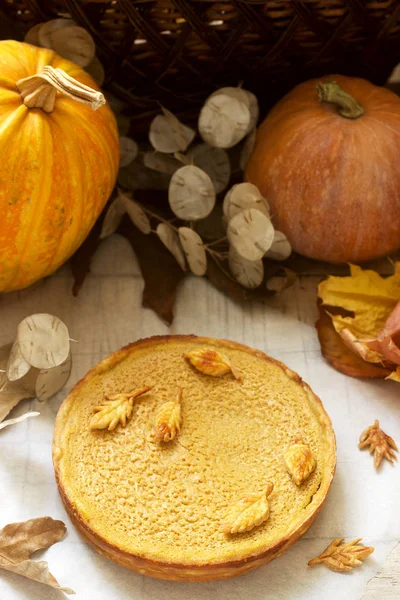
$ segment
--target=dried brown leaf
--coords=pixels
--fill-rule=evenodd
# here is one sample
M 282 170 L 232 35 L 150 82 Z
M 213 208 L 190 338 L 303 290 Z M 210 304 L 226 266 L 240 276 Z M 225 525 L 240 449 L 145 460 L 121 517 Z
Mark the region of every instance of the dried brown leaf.
M 28 411 L 20 416 L 12 419 L 4 420 L 0 423 L 0 430 L 9 426 L 23 421 L 28 418 L 36 417 L 40 415 L 40 413 L 35 411 Z
M 23 522 L 13 523 L 6 526 L 0 531 L 0 568 L 10 571 L 55 588 L 68 594 L 76 593 L 69 588 L 60 587 L 56 579 L 48 570 L 47 561 L 32 561 L 29 556 L 36 551 L 48 548 L 65 537 L 66 533 L 66 528 L 63 522 L 54 520 L 50 517 L 42 517 Z
M 24 377 L 16 381 L 10 382 L 7 378 L 6 373 L 0 372 L 0 424 L 12 409 L 22 400 L 32 398 L 35 396 L 35 385 L 37 374 L 37 370 L 32 368 Z M 8 362 L 8 358 L 13 345 L 12 344 L 8 344 L 0 347 L 0 369 L 5 370 Z
M 352 352 L 345 343 L 342 338 L 336 331 L 332 323 L 331 317 L 324 310 L 320 304 L 319 309 L 320 317 L 316 323 L 316 327 L 321 348 L 322 355 L 335 369 L 342 373 L 353 377 L 383 379 L 390 375 L 391 371 L 383 366 L 364 361 L 359 355 Z
M 72 291 L 74 296 L 77 296 L 82 286 L 87 275 L 90 271 L 91 262 L 94 255 L 101 242 L 101 235 L 103 223 L 114 195 L 113 195 L 108 202 L 85 240 L 82 244 L 70 259 L 71 268 L 74 280 Z
M 297 279 L 297 274 L 292 270 L 286 267 L 283 267 L 275 271 L 279 274 L 276 274 L 267 279 L 266 288 L 270 291 L 276 292 L 278 294 L 291 287 L 294 285 Z
M 175 302 L 177 287 L 185 275 L 173 256 L 165 247 L 156 235 L 145 235 L 136 229 L 128 220 L 124 219 L 119 232 L 128 239 L 137 257 L 142 274 L 145 283 L 142 302 L 143 306 L 151 309 L 170 325 L 173 320 L 173 307 Z
M 229 297 L 234 301 L 240 303 L 251 300 L 263 301 L 274 294 L 270 291 L 261 287 L 251 290 L 244 287 L 237 282 L 229 273 L 229 265 L 216 260 L 211 256 L 210 260 L 208 260 L 207 271 L 206 275 L 210 282 L 220 291 Z
M 374 424 L 363 431 L 360 437 L 358 448 L 363 449 L 369 447 L 370 454 L 374 453 L 374 467 L 378 468 L 383 458 L 386 458 L 389 462 L 393 464 L 393 459 L 397 460 L 397 456 L 395 453 L 398 449 L 396 444 L 393 439 L 381 430 L 379 426 L 379 420 L 375 420 Z
M 325 564 L 330 569 L 336 572 L 343 572 L 348 571 L 356 566 L 360 566 L 363 560 L 369 556 L 374 551 L 373 547 L 358 545 L 362 538 L 355 539 L 347 543 L 343 544 L 344 538 L 337 538 L 317 557 L 309 561 L 308 564 L 311 567 L 321 563 Z

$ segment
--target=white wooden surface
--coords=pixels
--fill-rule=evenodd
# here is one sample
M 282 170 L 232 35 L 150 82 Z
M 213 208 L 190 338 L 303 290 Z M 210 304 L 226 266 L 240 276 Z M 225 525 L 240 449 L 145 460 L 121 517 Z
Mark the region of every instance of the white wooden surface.
M 45 406 L 34 401 L 22 403 L 12 414 L 18 415 L 29 407 L 41 410 L 42 416 L 3 430 L 0 435 L 0 528 L 8 523 L 45 515 L 65 521 L 69 532 L 67 538 L 40 556 L 49 561 L 51 571 L 61 583 L 75 589 L 79 600 L 154 600 L 169 598 L 177 600 L 201 600 L 211 598 L 218 600 L 360 600 L 367 583 L 383 567 L 386 557 L 400 539 L 400 467 L 383 464 L 379 473 L 375 473 L 369 453 L 357 450 L 359 433 L 378 417 L 383 428 L 400 442 L 400 385 L 392 382 L 366 382 L 345 377 L 329 367 L 321 356 L 314 325 L 317 316 L 315 305 L 315 279 L 303 280 L 267 306 L 252 304 L 238 306 L 215 290 L 204 280 L 192 277 L 185 280 L 179 292 L 174 325 L 169 329 L 150 311 L 141 308 L 142 282 L 137 264 L 126 241 L 115 236 L 104 242 L 94 262 L 93 269 L 77 299 L 71 295 L 72 280 L 68 267 L 27 290 L 0 297 L 0 345 L 13 340 L 18 322 L 27 315 L 36 312 L 51 312 L 66 321 L 72 338 L 79 340 L 73 349 L 73 372 L 67 387 Z M 333 486 L 324 510 L 304 538 L 283 556 L 272 563 L 247 575 L 227 581 L 199 584 L 162 582 L 141 576 L 116 565 L 99 555 L 82 541 L 70 522 L 63 508 L 55 485 L 51 461 L 51 443 L 54 418 L 61 402 L 70 388 L 93 364 L 120 347 L 138 338 L 169 333 L 193 333 L 232 339 L 256 347 L 285 362 L 308 382 L 322 399 L 333 421 L 338 443 L 338 467 Z M 377 549 L 362 566 L 348 574 L 336 574 L 321 566 L 310 569 L 306 562 L 318 554 L 336 537 L 360 538 Z M 57 600 L 63 594 L 4 571 L 0 571 L 0 600 Z M 392 573 L 390 580 L 383 577 L 377 586 L 369 591 L 366 600 L 393 600 L 393 581 L 398 575 Z
M 398 600 L 400 597 L 400 544 L 398 544 L 390 554 L 381 570 L 368 582 L 365 593 L 361 600 L 378 600 L 382 598 L 386 600 Z

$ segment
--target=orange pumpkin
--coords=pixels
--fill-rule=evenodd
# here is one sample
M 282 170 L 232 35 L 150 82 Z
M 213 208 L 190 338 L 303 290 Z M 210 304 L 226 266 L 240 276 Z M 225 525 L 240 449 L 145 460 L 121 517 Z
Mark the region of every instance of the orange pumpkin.
M 108 199 L 115 184 L 119 160 L 118 130 L 114 116 L 108 105 L 93 111 L 104 99 L 93 79 L 78 66 L 48 50 L 13 41 L 0 41 L 0 291 L 9 291 L 23 288 L 54 271 L 71 256 L 84 240 Z
M 300 84 L 288 94 L 274 107 L 258 130 L 255 148 L 246 170 L 246 180 L 256 185 L 269 202 L 276 227 L 285 233 L 296 251 L 311 258 L 337 263 L 364 261 L 388 254 L 400 247 L 400 99 L 392 92 L 361 79 L 341 76 L 330 76 Z

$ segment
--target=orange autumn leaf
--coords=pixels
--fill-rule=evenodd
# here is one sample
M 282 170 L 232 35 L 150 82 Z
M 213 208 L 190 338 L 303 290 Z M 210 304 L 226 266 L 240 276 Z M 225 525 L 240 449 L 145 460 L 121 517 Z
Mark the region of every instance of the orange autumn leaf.
M 335 329 L 331 318 L 319 304 L 320 317 L 316 323 L 317 331 L 322 353 L 325 359 L 337 370 L 346 375 L 354 377 L 382 379 L 391 375 L 391 371 L 380 365 L 374 364 L 364 361 L 361 357 L 350 350 Z
M 350 265 L 350 277 L 329 277 L 318 286 L 318 295 L 330 316 L 333 326 L 350 350 L 358 354 L 362 359 L 371 363 L 400 364 L 400 350 L 397 346 L 395 336 L 400 333 L 400 263 L 396 263 L 396 270 L 392 276 L 384 278 L 374 271 L 366 270 L 354 265 Z M 348 314 L 331 314 L 330 306 L 342 309 Z

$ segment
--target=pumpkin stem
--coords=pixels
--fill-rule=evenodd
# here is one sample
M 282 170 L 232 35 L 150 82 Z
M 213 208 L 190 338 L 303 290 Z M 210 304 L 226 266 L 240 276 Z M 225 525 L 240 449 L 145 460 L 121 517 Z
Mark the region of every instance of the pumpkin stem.
M 327 83 L 317 83 L 317 91 L 319 102 L 326 102 L 335 104 L 338 109 L 338 113 L 345 118 L 355 119 L 364 114 L 364 109 L 351 95 L 346 92 L 335 82 L 331 82 Z
M 49 66 L 45 66 L 40 74 L 18 80 L 16 84 L 17 89 L 20 93 L 24 103 L 29 108 L 40 108 L 47 113 L 51 113 L 53 111 L 57 94 L 57 91 L 80 103 L 90 105 L 94 111 L 106 103 L 105 99 L 103 94 L 79 82 L 60 69 Z

